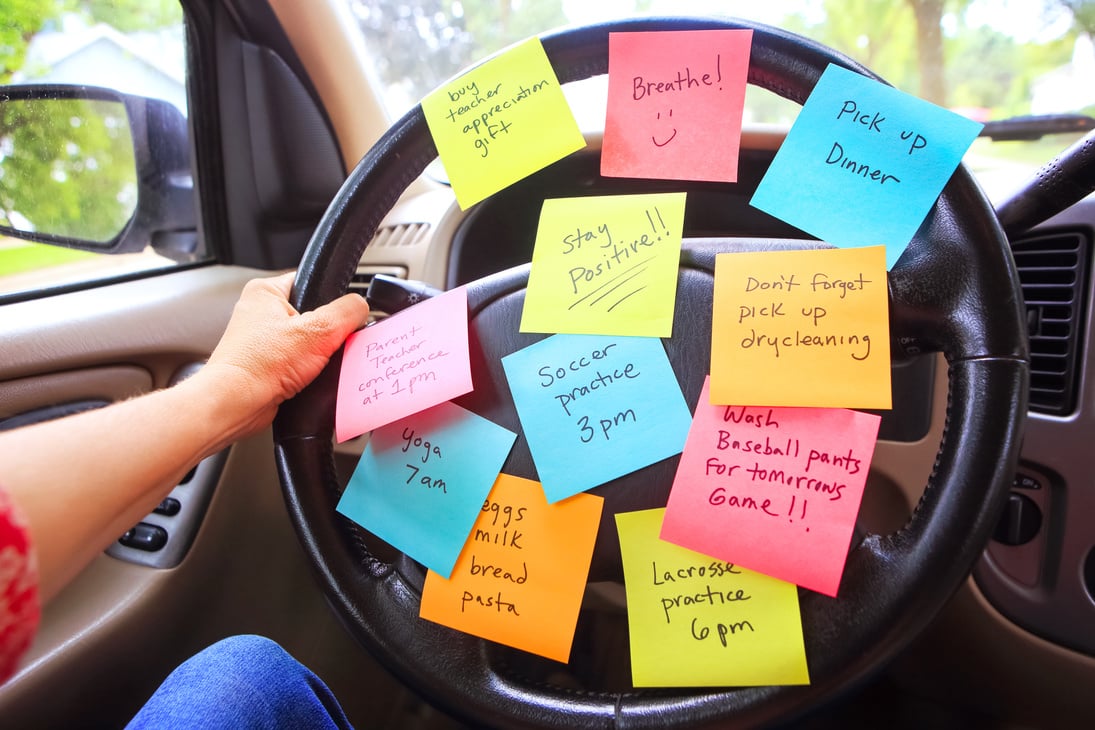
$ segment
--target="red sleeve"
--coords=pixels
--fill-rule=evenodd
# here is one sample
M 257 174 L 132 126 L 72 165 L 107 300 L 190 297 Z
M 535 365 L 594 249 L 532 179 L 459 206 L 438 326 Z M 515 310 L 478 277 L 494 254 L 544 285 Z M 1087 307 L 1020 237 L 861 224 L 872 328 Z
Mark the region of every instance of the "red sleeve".
M 40 609 L 38 593 L 38 571 L 28 526 L 17 506 L 4 490 L 0 487 L 0 682 L 6 681 L 14 672 L 21 657 L 31 643 L 40 619 Z

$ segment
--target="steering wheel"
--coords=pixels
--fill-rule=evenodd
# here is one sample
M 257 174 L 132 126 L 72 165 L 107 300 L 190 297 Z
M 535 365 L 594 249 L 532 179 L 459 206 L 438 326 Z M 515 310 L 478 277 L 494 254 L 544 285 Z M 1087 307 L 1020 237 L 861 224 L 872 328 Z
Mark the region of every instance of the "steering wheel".
M 424 569 L 403 555 L 381 559 L 360 529 L 334 511 L 340 492 L 334 470 L 332 438 L 339 357 L 304 392 L 281 407 L 275 422 L 275 454 L 291 519 L 331 604 L 354 636 L 400 679 L 439 707 L 473 724 L 512 727 L 698 727 L 759 724 L 795 718 L 869 675 L 928 624 L 967 575 L 986 542 L 1004 502 L 1014 470 L 1027 402 L 1028 354 L 1021 295 L 1010 252 L 992 208 L 964 168 L 959 168 L 889 277 L 892 347 L 896 357 L 922 352 L 943 352 L 950 367 L 946 426 L 924 495 L 906 526 L 892 534 L 865 536 L 849 553 L 837 599 L 800 589 L 800 605 L 811 686 L 634 690 L 631 686 L 575 688 L 551 681 L 550 668 L 535 672 L 537 658 L 417 618 Z M 363 251 L 384 216 L 437 153 L 418 106 L 396 123 L 351 173 L 316 230 L 298 271 L 291 303 L 303 312 L 345 293 Z M 561 84 L 606 73 L 609 32 L 745 28 L 754 31 L 748 81 L 801 104 L 830 62 L 877 79 L 858 63 L 806 38 L 751 22 L 692 18 L 646 18 L 564 30 L 541 38 Z M 544 337 L 518 332 L 529 267 L 522 266 L 468 284 L 473 390 L 456 403 L 520 434 L 520 427 L 499 359 Z M 818 246 L 817 242 L 738 238 L 682 250 L 673 338 L 664 343 L 687 402 L 695 404 L 708 364 L 715 251 Z M 622 580 L 613 514 L 665 505 L 676 464 L 674 457 L 592 490 L 604 498 L 604 514 L 590 572 L 590 581 Z M 536 479 L 526 440 L 521 435 L 502 471 Z

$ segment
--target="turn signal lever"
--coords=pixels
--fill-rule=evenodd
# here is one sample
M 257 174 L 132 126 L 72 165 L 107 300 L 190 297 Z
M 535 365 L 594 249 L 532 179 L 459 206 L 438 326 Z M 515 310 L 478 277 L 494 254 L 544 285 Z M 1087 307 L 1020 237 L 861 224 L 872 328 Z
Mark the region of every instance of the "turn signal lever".
M 389 314 L 394 314 L 422 301 L 443 293 L 421 281 L 407 280 L 385 275 L 377 274 L 371 281 L 364 295 L 371 309 Z

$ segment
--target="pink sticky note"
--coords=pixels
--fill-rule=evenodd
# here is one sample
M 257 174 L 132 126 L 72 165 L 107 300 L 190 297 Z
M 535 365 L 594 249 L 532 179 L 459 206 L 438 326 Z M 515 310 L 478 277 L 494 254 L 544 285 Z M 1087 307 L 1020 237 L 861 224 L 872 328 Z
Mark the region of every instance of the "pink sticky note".
M 466 290 L 459 288 L 427 300 L 351 335 L 346 341 L 337 394 L 335 432 L 337 441 L 341 442 L 463 394 L 472 390 L 469 353 L 467 303 Z
M 609 79 L 606 121 L 602 147 L 601 172 L 604 176 L 734 182 L 737 178 L 738 158 L 752 30 L 699 30 L 609 34 Z
M 746 407 L 709 405 L 709 382 L 704 385 L 669 498 L 660 536 L 664 540 L 830 596 L 837 594 L 880 423 L 880 416 L 842 409 L 786 407 Z

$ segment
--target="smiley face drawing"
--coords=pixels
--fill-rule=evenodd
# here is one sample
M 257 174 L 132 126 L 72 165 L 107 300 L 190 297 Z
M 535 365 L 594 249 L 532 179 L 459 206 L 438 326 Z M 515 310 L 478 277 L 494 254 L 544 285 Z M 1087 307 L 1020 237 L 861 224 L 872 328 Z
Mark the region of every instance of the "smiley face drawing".
M 677 130 L 674 126 L 670 135 L 663 142 L 659 142 L 656 135 L 652 135 L 651 139 L 655 146 L 659 147 L 663 147 L 665 146 L 674 139 L 677 133 Z M 672 118 L 672 109 L 668 109 L 667 118 Z M 661 112 L 657 112 L 656 117 L 660 122 L 662 116 Z

